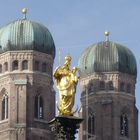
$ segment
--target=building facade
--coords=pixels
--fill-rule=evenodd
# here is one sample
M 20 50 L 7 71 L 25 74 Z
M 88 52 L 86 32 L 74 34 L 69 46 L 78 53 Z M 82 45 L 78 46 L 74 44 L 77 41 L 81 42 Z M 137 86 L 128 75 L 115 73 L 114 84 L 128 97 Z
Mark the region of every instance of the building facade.
M 55 93 L 53 89 L 53 78 L 52 73 L 53 69 L 53 65 L 55 54 L 55 47 L 53 39 L 50 33 L 47 28 L 43 25 L 39 23 L 29 20 L 25 17 L 24 19 L 20 19 L 12 22 L 5 26 L 0 29 L 0 92 L 0 139 L 7 140 L 49 140 L 53 138 L 51 134 L 49 129 L 48 122 L 54 117 L 55 113 Z
M 82 108 L 80 114 L 84 119 L 80 129 L 80 140 L 138 140 L 138 111 L 136 107 L 135 91 L 135 87 L 137 74 L 137 70 L 136 61 L 134 56 L 132 52 L 127 48 L 117 43 L 108 40 L 108 35 L 110 34 L 106 34 L 107 40 L 98 43 L 93 45 L 85 50 L 82 54 L 79 60 L 79 71 L 80 77 L 81 99 Z

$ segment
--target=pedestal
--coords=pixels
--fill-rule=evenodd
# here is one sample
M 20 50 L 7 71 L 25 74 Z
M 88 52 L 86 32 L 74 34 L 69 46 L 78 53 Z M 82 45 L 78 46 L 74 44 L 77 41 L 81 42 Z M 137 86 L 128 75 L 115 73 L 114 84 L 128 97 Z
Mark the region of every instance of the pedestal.
M 79 129 L 80 125 L 80 124 L 83 120 L 84 119 L 73 116 L 58 116 L 56 117 L 52 120 L 49 122 L 49 126 L 50 126 L 52 132 L 54 133 L 55 137 L 56 140 L 75 140 L 75 134 L 79 131 L 76 129 Z

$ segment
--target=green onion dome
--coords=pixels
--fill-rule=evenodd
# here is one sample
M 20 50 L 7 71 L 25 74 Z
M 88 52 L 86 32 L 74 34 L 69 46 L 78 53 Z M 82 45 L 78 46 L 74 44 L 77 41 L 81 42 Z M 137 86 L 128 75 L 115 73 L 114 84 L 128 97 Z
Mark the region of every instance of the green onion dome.
M 52 55 L 53 59 L 55 56 L 55 47 L 53 39 L 50 32 L 49 31 L 45 26 L 39 23 L 25 19 L 20 19 L 22 20 L 18 20 L 14 21 L 7 25 L 1 28 L 0 29 L 0 43 L 1 51 L 3 52 L 7 51 L 24 50 L 34 50 L 45 53 L 51 55 Z
M 81 77 L 82 77 L 88 74 L 89 75 L 94 73 L 95 72 L 120 72 L 129 74 L 137 76 L 137 69 L 136 60 L 132 52 L 127 48 L 119 44 L 108 40 L 109 41 L 106 41 L 100 42 L 89 47 L 82 53 L 78 63 L 79 73 Z

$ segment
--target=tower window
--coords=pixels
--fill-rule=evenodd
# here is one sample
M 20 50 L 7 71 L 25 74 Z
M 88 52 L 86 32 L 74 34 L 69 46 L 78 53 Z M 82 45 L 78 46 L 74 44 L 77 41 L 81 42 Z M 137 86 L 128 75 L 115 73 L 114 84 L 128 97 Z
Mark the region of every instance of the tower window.
M 5 62 L 4 65 L 4 71 L 8 71 L 8 62 Z
M 100 86 L 99 84 L 100 88 L 99 86 L 100 90 L 105 90 L 105 82 L 104 81 L 100 81 Z
M 18 61 L 16 59 L 14 62 L 13 60 L 12 69 L 13 70 L 18 70 Z
M 120 85 L 120 91 L 124 92 L 125 90 L 125 86 L 124 82 L 121 82 Z
M 124 136 L 128 136 L 128 120 L 127 115 L 124 114 L 120 116 L 120 135 Z
M 94 91 L 94 87 L 93 83 L 90 83 L 88 87 L 88 93 L 90 93 Z
M 22 70 L 27 70 L 28 68 L 28 61 L 26 60 L 25 59 L 22 63 Z
M 0 73 L 2 73 L 2 65 L 0 63 Z
M 5 93 L 2 99 L 2 120 L 8 119 L 8 97 Z
M 110 82 L 109 80 L 108 85 L 109 90 L 114 90 L 113 82 L 111 80 Z
M 43 63 L 42 66 L 42 72 L 47 72 L 47 67 L 46 63 Z
M 50 75 L 52 75 L 52 69 L 51 64 L 47 64 L 46 68 L 47 66 L 47 73 Z
M 126 87 L 127 93 L 131 93 L 131 84 L 127 84 L 127 89 Z
M 39 71 L 39 61 L 35 61 L 34 65 L 34 69 L 35 71 Z
M 92 138 L 95 133 L 95 119 L 94 115 L 89 115 L 88 120 L 88 135 L 89 139 L 91 136 Z
M 39 95 L 38 94 L 35 98 L 35 102 L 34 106 L 35 104 L 34 112 L 35 118 L 39 119 L 43 119 L 44 115 L 43 117 L 43 111 L 44 113 L 43 108 L 43 98 Z
M 53 73 L 53 70 L 51 69 L 53 69 L 51 64 L 50 66 L 50 72 L 49 72 L 52 77 Z

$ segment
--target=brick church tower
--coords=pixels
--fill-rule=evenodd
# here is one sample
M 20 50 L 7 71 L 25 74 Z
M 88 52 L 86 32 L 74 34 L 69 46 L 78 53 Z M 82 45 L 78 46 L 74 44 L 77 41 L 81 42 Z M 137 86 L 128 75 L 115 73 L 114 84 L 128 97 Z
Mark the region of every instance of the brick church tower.
M 26 10 L 24 8 L 23 12 L 25 16 L 23 19 L 16 20 L 1 28 L 0 29 L 0 140 L 48 140 L 52 139 L 52 137 L 47 123 L 54 117 L 55 113 L 55 93 L 53 89 L 53 79 L 52 77 L 53 65 L 55 54 L 55 48 L 53 39 L 50 33 L 46 27 L 39 23 L 26 19 Z
M 109 33 L 106 31 L 106 40 L 93 45 L 85 50 L 82 54 L 79 60 L 80 87 L 81 89 L 81 105 L 82 103 L 81 116 L 85 119 L 80 129 L 80 140 L 138 140 L 138 111 L 135 104 L 136 103 L 135 96 L 135 87 L 137 74 L 137 70 L 136 61 L 134 56 L 132 52 L 127 48 L 117 43 L 108 40 Z

